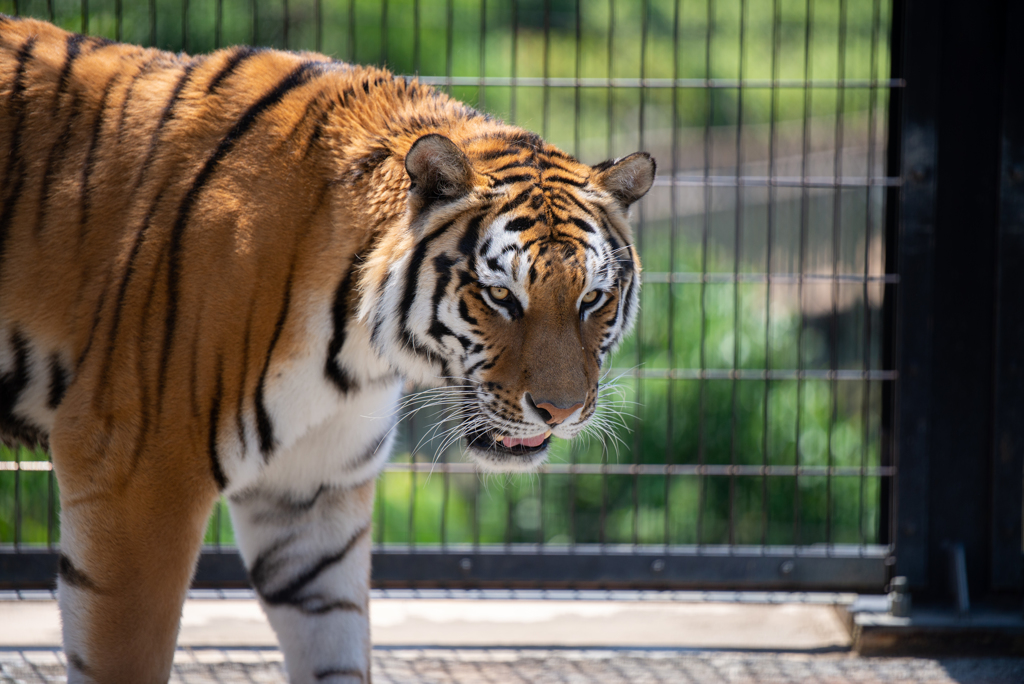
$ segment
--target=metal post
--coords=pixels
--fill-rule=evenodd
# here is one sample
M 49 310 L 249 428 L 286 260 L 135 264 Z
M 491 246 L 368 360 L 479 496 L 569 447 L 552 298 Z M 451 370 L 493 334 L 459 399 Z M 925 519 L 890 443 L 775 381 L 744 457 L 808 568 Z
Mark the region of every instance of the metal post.
M 887 325 L 896 325 L 894 360 L 899 372 L 893 415 L 898 473 L 895 486 L 892 539 L 898 551 L 896 573 L 906 577 L 911 590 L 928 586 L 927 536 L 928 532 L 927 492 L 929 472 L 928 443 L 931 390 L 931 325 L 936 182 L 937 135 L 935 115 L 938 98 L 939 16 L 922 0 L 905 0 L 894 4 L 893 25 L 892 76 L 907 79 L 907 88 L 892 91 L 890 130 L 900 136 L 889 148 L 888 175 L 900 175 L 905 183 L 888 204 L 887 272 L 900 272 L 895 307 L 888 291 L 886 299 Z
M 1024 563 L 1022 559 L 1022 478 L 1024 474 L 1024 371 L 1024 313 L 1020 304 L 1024 301 L 1024 194 L 1024 92 L 1020 89 L 1024 78 L 1024 44 L 1018 39 L 1024 29 L 1024 3 L 1009 2 L 1005 25 L 1005 72 L 1003 82 L 1003 106 L 997 278 L 998 282 L 996 337 L 994 434 L 992 448 L 992 524 L 991 533 L 992 564 L 991 583 L 993 592 L 1020 592 L 1024 584 Z
M 1000 142 L 1004 113 L 1003 91 L 1009 3 L 985 0 L 967 5 L 954 1 L 907 0 L 900 9 L 903 27 L 898 74 L 907 81 L 902 108 L 901 174 L 904 180 L 900 206 L 897 365 L 899 376 L 895 418 L 897 466 L 895 534 L 897 573 L 908 577 L 911 591 L 936 596 L 947 594 L 946 543 L 962 541 L 971 596 L 986 596 L 993 585 L 996 521 L 993 515 L 993 457 L 999 446 L 993 431 L 1008 422 L 999 392 L 1021 392 L 999 381 L 1003 353 L 1020 355 L 1012 346 L 1019 345 L 1019 298 L 1001 309 L 999 266 L 1004 261 L 1020 271 L 1019 253 L 1014 261 L 998 247 L 1008 242 L 1006 225 L 1000 233 Z M 1016 521 L 1020 520 L 1020 466 L 1018 460 L 1013 492 L 1002 498 L 1017 502 Z

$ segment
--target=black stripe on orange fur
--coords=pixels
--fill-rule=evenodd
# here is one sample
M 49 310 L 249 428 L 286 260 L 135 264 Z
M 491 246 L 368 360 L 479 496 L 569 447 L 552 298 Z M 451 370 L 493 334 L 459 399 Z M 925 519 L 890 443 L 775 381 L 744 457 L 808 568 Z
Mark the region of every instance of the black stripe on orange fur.
M 289 311 L 291 292 L 295 268 L 295 263 L 293 259 L 285 285 L 282 301 L 278 316 L 254 394 L 254 399 L 257 428 L 260 444 L 260 448 L 265 460 L 269 459 L 269 455 L 276 445 L 273 425 L 264 403 L 265 382 L 274 350 L 282 332 Z
M 54 113 L 59 107 L 59 101 L 62 95 L 66 92 L 70 76 L 74 63 L 81 54 L 81 45 L 86 40 L 85 36 L 78 34 L 69 34 L 66 39 L 66 53 L 54 99 L 53 108 Z
M 252 329 L 253 316 L 255 307 L 255 297 L 250 303 L 243 340 L 242 349 L 241 370 L 236 410 L 236 427 L 243 454 L 248 450 L 244 414 L 244 404 L 246 396 L 246 381 L 248 377 L 248 368 Z
M 150 138 L 150 144 L 145 159 L 139 168 L 133 188 L 133 192 L 140 188 L 152 164 L 158 150 L 162 131 L 168 122 L 173 118 L 175 108 L 180 99 L 181 93 L 190 80 L 198 64 L 197 62 L 190 62 L 184 66 L 182 74 L 177 81 L 170 97 L 162 112 L 157 124 Z
M 346 327 L 349 316 L 349 308 L 350 298 L 354 291 L 354 280 L 358 263 L 363 259 L 356 257 L 350 265 L 344 277 L 340 282 L 334 296 L 334 300 L 332 308 L 332 324 L 333 330 L 331 339 L 329 343 L 325 367 L 325 374 L 343 395 L 351 391 L 355 383 L 350 373 L 342 367 L 338 358 L 346 338 Z
M 217 484 L 219 491 L 223 491 L 227 485 L 227 480 L 222 469 L 217 449 L 218 424 L 221 407 L 223 384 L 222 372 L 223 368 L 223 358 L 218 354 L 214 394 L 212 398 L 209 414 L 208 451 L 210 459 L 212 474 Z
M 58 354 L 52 354 L 50 361 L 50 379 L 48 397 L 48 407 L 55 410 L 61 402 L 68 386 L 68 372 L 63 365 Z
M 263 112 L 280 102 L 288 92 L 304 84 L 323 68 L 323 64 L 305 61 L 284 78 L 273 90 L 266 94 L 246 111 L 222 140 L 214 152 L 207 160 L 180 204 L 177 219 L 172 229 L 168 249 L 170 260 L 168 272 L 164 335 L 162 346 L 157 387 L 159 395 L 163 396 L 165 390 L 170 351 L 173 343 L 177 320 L 178 290 L 181 277 L 182 241 L 194 206 L 205 185 L 210 179 L 219 164 L 231 151 L 240 139 L 253 125 Z M 273 442 L 272 434 L 261 430 L 261 446 L 266 455 Z
M 63 129 L 58 137 L 56 142 L 50 149 L 42 181 L 37 210 L 37 217 L 34 231 L 36 235 L 40 234 L 45 223 L 46 217 L 51 200 L 50 187 L 61 169 L 74 128 L 81 113 L 81 105 L 79 96 L 75 93 L 72 97 L 68 110 Z
M 220 84 L 227 79 L 248 59 L 264 51 L 264 48 L 243 46 L 236 48 L 234 53 L 224 66 L 214 77 L 209 83 L 206 90 L 207 95 L 213 94 Z
M 79 240 L 81 242 L 88 224 L 90 205 L 90 187 L 89 183 L 95 162 L 96 152 L 105 118 L 107 100 L 114 85 L 119 80 L 120 74 L 110 77 L 105 85 L 98 108 L 98 112 L 95 116 L 91 133 L 90 141 L 82 171 L 81 180 L 81 199 Z
M 119 117 L 117 125 L 118 137 L 119 142 L 123 141 L 124 126 L 124 122 L 138 81 L 144 76 L 148 74 L 157 61 L 158 57 L 152 57 L 139 65 L 132 77 L 121 104 Z
M 37 37 L 33 36 L 27 39 L 18 52 L 16 73 L 10 96 L 11 107 L 14 112 L 14 126 L 12 126 L 10 151 L 4 176 L 4 185 L 8 188 L 0 217 L 0 270 L 1 272 L 7 234 L 13 217 L 16 205 L 21 196 L 21 190 L 24 184 L 25 164 L 20 152 L 21 148 L 22 129 L 25 121 L 24 101 L 23 96 L 25 88 L 25 72 L 37 41 Z

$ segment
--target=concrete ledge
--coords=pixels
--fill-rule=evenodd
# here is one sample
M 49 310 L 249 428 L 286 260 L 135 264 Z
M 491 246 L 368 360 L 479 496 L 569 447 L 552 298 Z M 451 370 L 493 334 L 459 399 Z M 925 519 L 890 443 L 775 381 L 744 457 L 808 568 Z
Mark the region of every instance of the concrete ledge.
M 837 613 L 849 631 L 853 650 L 858 654 L 871 656 L 916 655 L 950 656 L 963 655 L 1024 655 L 1024 614 L 1018 611 L 977 608 L 965 616 L 958 615 L 952 608 L 936 607 L 916 607 L 908 617 L 895 617 L 885 612 L 884 597 L 864 597 L 851 604 L 836 606 Z
M 662 601 L 492 600 L 427 599 L 375 599 L 371 601 L 371 627 L 376 647 L 610 647 L 709 648 L 713 649 L 824 652 L 849 650 L 850 637 L 831 605 L 785 604 L 689 603 Z M 206 647 L 274 647 L 277 641 L 257 601 L 249 599 L 189 599 L 184 606 L 179 646 Z M 59 615 L 56 602 L 51 600 L 0 601 L 0 647 L 59 647 L 61 642 Z

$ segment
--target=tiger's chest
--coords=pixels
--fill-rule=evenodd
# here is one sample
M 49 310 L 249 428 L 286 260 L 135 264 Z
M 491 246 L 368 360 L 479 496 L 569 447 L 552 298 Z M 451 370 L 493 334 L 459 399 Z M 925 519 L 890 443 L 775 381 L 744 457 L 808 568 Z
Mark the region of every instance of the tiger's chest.
M 306 331 L 310 341 L 305 352 L 277 360 L 268 375 L 263 404 L 267 419 L 273 426 L 275 445 L 271 453 L 262 453 L 259 448 L 258 417 L 254 415 L 243 421 L 246 434 L 235 437 L 233 448 L 225 449 L 226 494 L 243 491 L 260 481 L 286 482 L 291 490 L 304 491 L 322 486 L 352 487 L 375 477 L 390 454 L 403 382 L 387 362 L 372 351 L 366 328 L 354 320 L 346 321 L 345 340 L 338 351 L 329 342 L 336 337 L 319 318 Z M 343 389 L 331 376 L 342 372 L 348 380 Z

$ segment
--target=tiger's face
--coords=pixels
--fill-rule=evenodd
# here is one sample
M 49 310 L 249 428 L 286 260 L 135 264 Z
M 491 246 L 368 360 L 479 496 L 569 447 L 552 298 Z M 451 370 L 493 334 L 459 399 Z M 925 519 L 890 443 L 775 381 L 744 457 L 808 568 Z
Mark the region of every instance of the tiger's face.
M 399 368 L 410 378 L 444 388 L 423 395 L 454 419 L 472 457 L 490 470 L 531 470 L 544 460 L 552 436 L 571 440 L 585 428 L 597 411 L 601 366 L 633 324 L 638 305 L 640 266 L 627 220 L 627 208 L 652 187 L 655 162 L 643 152 L 590 168 L 551 147 L 511 146 L 502 154 L 473 148 L 464 149 L 439 134 L 418 139 L 405 157 L 410 182 L 409 222 L 410 248 L 391 268 L 373 319 L 373 339 L 383 356 L 400 359 Z

